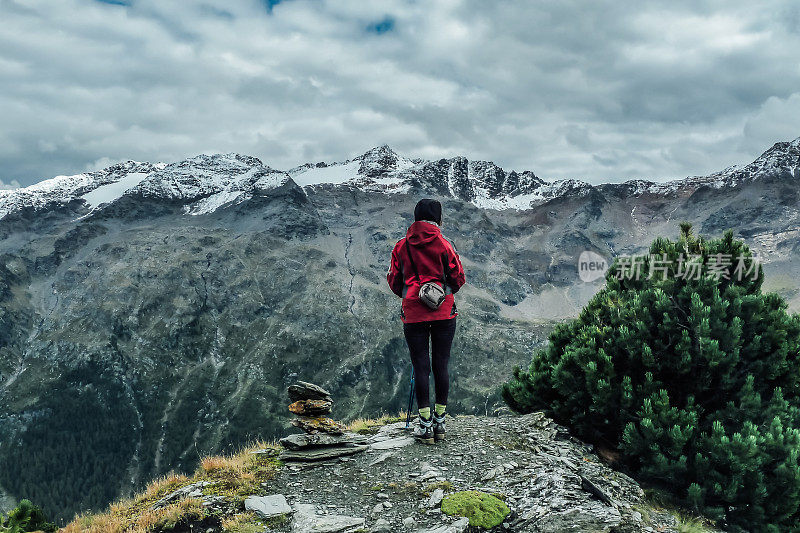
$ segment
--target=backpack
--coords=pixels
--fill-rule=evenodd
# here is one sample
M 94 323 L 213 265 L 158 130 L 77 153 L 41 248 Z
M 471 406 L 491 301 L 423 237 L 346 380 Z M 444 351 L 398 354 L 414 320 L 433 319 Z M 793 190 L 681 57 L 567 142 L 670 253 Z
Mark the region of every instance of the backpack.
M 444 265 L 442 275 L 442 286 L 432 281 L 422 284 L 412 255 L 408 240 L 405 243 L 406 248 L 416 280 L 420 283 L 419 298 L 426 306 L 433 310 L 437 310 L 445 300 L 445 288 L 446 283 L 444 273 Z

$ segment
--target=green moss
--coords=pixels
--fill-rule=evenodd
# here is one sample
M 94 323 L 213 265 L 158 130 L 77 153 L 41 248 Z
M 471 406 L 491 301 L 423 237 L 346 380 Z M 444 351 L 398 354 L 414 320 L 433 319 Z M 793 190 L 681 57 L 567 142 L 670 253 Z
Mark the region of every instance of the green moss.
M 503 501 L 489 494 L 476 491 L 464 491 L 452 494 L 443 499 L 441 509 L 444 514 L 467 517 L 471 526 L 489 529 L 502 523 L 503 519 L 511 512 Z

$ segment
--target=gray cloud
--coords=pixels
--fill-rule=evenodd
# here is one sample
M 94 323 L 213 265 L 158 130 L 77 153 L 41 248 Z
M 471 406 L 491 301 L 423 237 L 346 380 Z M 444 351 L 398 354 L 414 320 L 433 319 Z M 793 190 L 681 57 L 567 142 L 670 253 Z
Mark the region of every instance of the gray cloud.
M 492 160 L 508 168 L 531 169 L 546 179 L 572 177 L 597 182 L 639 178 L 664 179 L 707 173 L 735 163 L 747 163 L 774 142 L 800 136 L 800 34 L 791 20 L 800 20 L 800 11 L 790 0 L 634 2 L 489 2 L 473 0 L 406 1 L 286 0 L 279 3 L 253 0 L 170 2 L 131 0 L 127 6 L 86 0 L 40 1 L 0 0 L 0 166 L 0 181 L 26 185 L 53 175 L 91 170 L 119 160 L 173 161 L 202 152 L 233 151 L 255 155 L 275 168 L 288 168 L 307 161 L 342 160 L 383 142 L 412 157 L 462 156 Z
M 19 182 L 15 180 L 10 183 L 6 183 L 1 180 L 0 181 L 0 190 L 8 190 L 15 189 L 21 186 Z

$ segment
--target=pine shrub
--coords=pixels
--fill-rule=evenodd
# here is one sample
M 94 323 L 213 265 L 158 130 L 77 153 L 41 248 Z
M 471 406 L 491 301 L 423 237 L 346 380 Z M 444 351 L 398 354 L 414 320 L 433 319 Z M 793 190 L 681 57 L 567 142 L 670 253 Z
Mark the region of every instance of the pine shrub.
M 785 301 L 776 294 L 762 293 L 763 271 L 747 246 L 728 232 L 720 239 L 707 240 L 693 236 L 690 224 L 682 224 L 678 241 L 656 238 L 643 260 L 638 280 L 630 268 L 621 276 L 619 258 L 606 275 L 606 286 L 591 300 L 576 319 L 555 327 L 547 347 L 535 354 L 527 371 L 515 367 L 512 379 L 503 386 L 503 398 L 517 412 L 543 410 L 585 440 L 620 451 L 622 463 L 641 481 L 673 493 L 679 501 L 716 520 L 731 531 L 800 531 L 800 433 L 797 428 L 800 417 L 800 315 L 788 313 Z M 697 265 L 691 276 L 682 275 L 691 261 Z
M 40 508 L 24 498 L 15 509 L 9 512 L 7 517 L 0 516 L 0 533 L 51 532 L 56 531 L 56 526 L 52 523 L 48 522 Z

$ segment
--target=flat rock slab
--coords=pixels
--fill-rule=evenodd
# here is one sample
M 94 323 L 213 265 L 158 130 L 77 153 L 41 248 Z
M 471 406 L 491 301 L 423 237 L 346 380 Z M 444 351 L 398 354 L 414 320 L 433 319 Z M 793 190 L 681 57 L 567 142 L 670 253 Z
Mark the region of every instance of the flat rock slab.
M 438 507 L 441 503 L 443 499 L 444 495 L 444 490 L 438 488 L 433 491 L 426 504 L 428 508 L 433 508 Z
M 332 402 L 332 397 L 328 391 L 314 384 L 301 381 L 299 381 L 294 384 L 289 386 L 287 390 L 289 398 L 293 402 L 301 400 L 322 400 Z
M 302 450 L 288 450 L 281 453 L 279 459 L 286 461 L 323 461 L 340 457 L 351 455 L 365 451 L 369 447 L 366 445 L 343 445 L 337 446 L 318 448 L 310 448 Z
M 279 441 L 282 446 L 290 450 L 299 450 L 311 447 L 320 447 L 345 444 L 366 444 L 367 438 L 363 436 L 351 433 L 346 433 L 342 435 L 334 435 L 322 433 L 312 434 L 298 433 L 300 434 L 293 434 L 283 438 Z
M 621 524 L 621 516 L 619 511 L 600 502 L 592 502 L 559 512 L 552 512 L 535 522 L 536 531 L 544 533 L 580 532 L 589 531 L 603 533 L 609 532 Z
M 414 428 L 413 421 L 409 428 L 405 428 L 407 422 L 403 421 L 392 423 L 393 424 L 388 424 L 380 428 L 378 432 L 375 436 L 376 439 L 391 437 L 403 434 L 407 434 L 409 430 Z
M 389 451 L 383 453 L 378 457 L 369 463 L 370 468 L 371 467 L 377 465 L 385 461 L 391 457 L 393 456 L 393 452 Z
M 280 450 L 276 448 L 271 447 L 269 448 L 265 448 L 256 450 L 249 453 L 252 455 L 263 455 L 269 457 L 277 456 Z
M 280 494 L 265 496 L 250 496 L 244 501 L 245 510 L 255 512 L 263 518 L 267 519 L 292 513 L 293 509 L 289 505 L 284 495 Z
M 363 527 L 365 520 L 364 518 L 341 515 L 318 515 L 314 505 L 308 504 L 295 504 L 294 508 L 295 512 L 294 518 L 292 526 L 292 531 L 296 533 L 346 533 Z
M 409 445 L 414 443 L 414 437 L 395 437 L 397 438 L 392 438 L 375 442 L 370 445 L 370 448 L 374 450 L 385 450 L 401 448 Z

